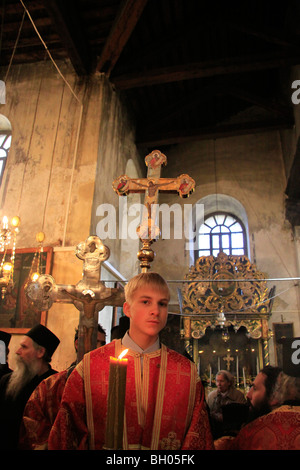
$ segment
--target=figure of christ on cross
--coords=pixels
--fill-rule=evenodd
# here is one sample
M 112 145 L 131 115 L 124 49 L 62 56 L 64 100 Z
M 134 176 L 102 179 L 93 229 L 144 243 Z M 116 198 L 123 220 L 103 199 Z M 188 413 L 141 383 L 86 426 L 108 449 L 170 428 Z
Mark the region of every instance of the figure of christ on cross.
M 123 289 L 106 287 L 104 283 L 100 281 L 101 263 L 109 257 L 109 250 L 97 236 L 91 236 L 85 241 L 76 246 L 76 256 L 83 261 L 83 270 L 82 279 L 75 285 L 62 285 L 56 284 L 54 278 L 50 275 L 46 274 L 39 277 L 37 281 L 27 284 L 26 294 L 39 310 L 49 310 L 54 303 L 72 303 L 80 312 L 78 331 L 78 344 L 77 363 L 81 360 L 84 354 L 95 348 L 97 344 L 98 314 L 105 306 L 122 306 L 124 302 L 124 294 Z
M 159 228 L 155 225 L 156 215 L 156 211 L 158 203 L 158 193 L 162 191 L 169 193 L 178 193 L 182 198 L 187 197 L 192 193 L 195 187 L 195 182 L 188 174 L 183 174 L 176 178 L 160 178 L 161 165 L 166 165 L 167 160 L 166 156 L 157 150 L 155 150 L 145 157 L 145 161 L 148 168 L 147 178 L 139 178 L 135 179 L 131 178 L 126 175 L 122 175 L 113 181 L 113 190 L 120 196 L 126 196 L 132 193 L 145 193 L 144 205 L 146 210 L 143 211 L 142 222 L 136 231 L 141 240 L 150 241 L 154 240 L 159 237 L 160 232 Z
M 84 354 L 96 348 L 96 338 L 98 323 L 98 313 L 106 306 L 120 305 L 123 298 L 120 294 L 120 290 L 116 288 L 109 288 L 107 296 L 103 298 L 95 297 L 95 293 L 91 290 L 84 291 L 80 293 L 73 294 L 64 289 L 61 291 L 72 300 L 72 302 L 79 311 L 80 315 L 78 335 L 78 360 L 81 360 Z M 79 341 L 81 337 L 83 337 L 83 342 Z

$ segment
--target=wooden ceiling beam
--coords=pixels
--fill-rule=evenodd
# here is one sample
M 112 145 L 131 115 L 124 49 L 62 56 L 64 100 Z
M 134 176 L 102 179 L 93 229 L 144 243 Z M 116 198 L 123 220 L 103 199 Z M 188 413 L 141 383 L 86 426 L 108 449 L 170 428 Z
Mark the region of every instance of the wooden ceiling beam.
M 52 21 L 53 26 L 56 30 L 64 47 L 67 51 L 71 62 L 75 70 L 78 75 L 84 75 L 91 72 L 93 68 L 95 59 L 93 56 L 90 45 L 84 33 L 84 29 L 77 0 L 64 0 L 63 2 L 59 0 L 44 0 L 44 5 Z
M 160 146 L 180 144 L 191 141 L 196 141 L 229 137 L 241 135 L 268 132 L 281 129 L 285 129 L 293 127 L 295 121 L 291 120 L 269 120 L 269 121 L 232 124 L 227 124 L 204 128 L 197 129 L 184 132 L 176 130 L 164 133 L 160 132 L 155 135 L 148 135 L 144 138 L 141 134 L 137 136 L 136 143 L 139 146 L 155 148 Z
M 143 12 L 148 0 L 127 0 L 121 3 L 121 7 L 112 27 L 97 64 L 96 69 L 99 72 L 104 72 L 109 76 L 112 71 L 122 52 L 138 21 Z
M 300 62 L 299 53 L 290 55 L 284 54 L 267 54 L 246 57 L 246 56 L 227 59 L 222 59 L 205 62 L 200 62 L 160 68 L 127 74 L 119 76 L 111 77 L 111 81 L 118 89 L 122 90 L 148 86 L 152 86 L 156 84 L 168 83 L 193 79 L 224 75 L 235 74 L 264 70 L 268 69 L 286 67 Z
M 293 112 L 292 107 L 284 106 L 277 102 L 279 101 L 274 101 L 268 100 L 257 94 L 241 88 L 235 85 L 227 85 L 226 89 L 227 93 L 231 94 L 233 96 L 248 102 L 252 104 L 262 108 L 273 113 L 279 117 L 288 118 L 292 116 Z

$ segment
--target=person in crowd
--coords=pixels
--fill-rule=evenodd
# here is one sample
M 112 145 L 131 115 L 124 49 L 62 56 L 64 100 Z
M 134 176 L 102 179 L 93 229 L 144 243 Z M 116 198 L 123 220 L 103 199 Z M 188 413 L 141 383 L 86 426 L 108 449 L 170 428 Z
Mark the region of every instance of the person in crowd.
M 214 439 L 215 439 L 223 435 L 224 431 L 223 414 L 223 410 L 225 406 L 235 403 L 236 404 L 246 405 L 246 399 L 243 393 L 239 390 L 235 388 L 233 375 L 229 371 L 221 370 L 216 375 L 216 382 L 217 388 L 208 394 L 207 403 L 209 408 L 210 420 Z
M 300 338 L 290 338 L 283 341 L 283 369 L 278 375 L 272 392 L 269 399 L 269 406 L 271 411 L 255 419 L 243 427 L 235 438 L 231 440 L 216 441 L 215 445 L 217 450 L 300 450 L 300 361 L 295 353 L 297 352 L 300 357 Z
M 36 388 L 31 395 L 25 407 L 22 421 L 20 429 L 19 450 L 46 450 L 48 447 L 48 440 L 51 429 L 57 415 L 64 389 L 67 379 L 77 364 L 77 360 L 66 369 L 43 380 Z M 106 344 L 106 334 L 102 326 L 98 324 L 97 341 L 97 347 L 101 347 Z M 74 346 L 77 353 L 78 329 L 75 330 Z
M 24 409 L 28 399 L 33 391 L 43 379 L 58 372 L 50 367 L 51 358 L 60 341 L 49 329 L 39 323 L 31 329 L 22 337 L 19 347 L 16 352 L 16 357 L 17 363 L 14 371 L 2 377 L 0 381 L 0 450 L 11 450 L 18 448 L 19 432 L 20 426 Z
M 196 365 L 176 352 L 169 349 L 159 342 L 159 332 L 166 325 L 170 295 L 167 283 L 157 272 L 140 273 L 130 280 L 125 288 L 125 301 L 123 308 L 125 315 L 130 318 L 129 330 L 122 339 L 118 339 L 101 348 L 86 354 L 70 376 L 66 385 L 58 414 L 49 437 L 48 446 L 49 450 L 96 449 L 106 449 L 107 404 L 110 356 L 118 357 L 124 349 L 128 349 L 126 356 L 128 360 L 125 401 L 123 449 L 160 449 L 164 450 L 173 449 L 213 449 L 213 444 L 204 397 L 204 389 L 197 374 Z
M 1 349 L 0 368 L 0 380 L 2 376 L 12 372 L 12 371 L 9 367 L 8 363 L 9 345 L 11 337 L 11 334 L 8 333 L 4 331 L 0 330 L 0 342 L 2 342 L 3 349 Z
M 247 422 L 253 421 L 253 420 L 270 412 L 273 408 L 272 397 L 277 378 L 282 369 L 278 367 L 268 365 L 262 368 L 254 380 L 252 386 L 247 394 L 247 398 L 249 406 L 249 410 Z

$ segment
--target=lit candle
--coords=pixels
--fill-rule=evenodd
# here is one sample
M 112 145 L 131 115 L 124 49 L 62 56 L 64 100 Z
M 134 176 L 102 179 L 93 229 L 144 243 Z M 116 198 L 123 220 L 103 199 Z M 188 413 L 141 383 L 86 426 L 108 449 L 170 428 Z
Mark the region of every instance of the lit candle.
M 107 405 L 106 436 L 105 449 L 123 449 L 123 436 L 124 418 L 125 402 L 126 380 L 128 358 L 127 360 L 124 356 L 127 352 L 128 348 L 122 352 L 118 358 L 110 357 L 109 379 L 109 383 Z
M 245 371 L 245 367 L 243 367 L 243 376 L 244 388 L 246 388 L 246 378 Z

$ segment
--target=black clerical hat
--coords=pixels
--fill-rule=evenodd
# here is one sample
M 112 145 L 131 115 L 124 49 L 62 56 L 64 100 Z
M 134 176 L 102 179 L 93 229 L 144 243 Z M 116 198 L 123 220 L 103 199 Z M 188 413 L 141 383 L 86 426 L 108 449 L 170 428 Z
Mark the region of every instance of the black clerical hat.
M 39 345 L 45 347 L 50 357 L 51 357 L 60 342 L 60 341 L 54 333 L 53 333 L 46 327 L 43 325 L 39 324 L 35 326 L 29 331 L 25 335 L 29 337 Z
M 11 334 L 8 333 L 1 330 L 0 331 L 0 340 L 1 340 L 5 343 L 6 347 L 7 348 L 9 344 L 11 338 Z
M 283 338 L 278 341 L 282 344 L 282 354 L 283 364 L 282 368 L 284 373 L 290 376 L 295 377 L 300 377 L 300 337 L 296 337 L 292 338 Z

